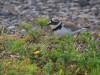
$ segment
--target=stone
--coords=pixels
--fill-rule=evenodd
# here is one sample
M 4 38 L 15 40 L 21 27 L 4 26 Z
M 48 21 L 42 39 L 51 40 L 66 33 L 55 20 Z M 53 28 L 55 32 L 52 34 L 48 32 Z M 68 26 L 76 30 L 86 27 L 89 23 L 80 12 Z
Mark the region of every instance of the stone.
M 16 31 L 16 27 L 14 26 L 8 26 L 6 29 L 8 30 L 6 32 L 10 34 L 14 34 Z
M 79 3 L 81 7 L 85 7 L 85 6 L 89 5 L 89 1 L 85 0 L 79 0 Z
M 54 3 L 56 1 L 52 0 L 48 0 L 47 3 L 50 4 Z
M 13 14 L 9 12 L 5 13 L 7 12 L 2 12 L 4 13 L 0 13 L 0 16 L 7 16 L 7 17 L 12 15 Z
M 36 0 L 31 0 L 31 5 L 36 6 Z
M 98 9 L 96 7 L 92 7 L 91 10 L 92 11 L 96 11 Z
M 78 7 L 71 7 L 70 10 L 72 11 L 76 10 L 74 11 L 81 9 Z
M 26 31 L 23 29 L 21 29 L 19 33 L 23 35 L 26 35 Z
M 50 9 L 46 9 L 45 11 L 52 12 L 52 9 L 48 8 Z
M 55 8 L 55 5 L 53 4 L 48 4 L 48 7 L 53 8 Z
M 81 18 L 83 19 L 87 19 L 88 21 L 92 21 L 94 26 L 95 25 L 97 24 L 97 19 L 99 22 L 100 18 L 100 9 L 99 11 L 100 7 L 100 0 L 0 0 L 0 26 L 1 26 L 5 27 L 9 29 L 9 28 L 7 27 L 12 26 L 18 27 L 19 25 L 19 21 L 25 18 L 26 19 L 29 21 L 31 21 L 31 20 L 40 16 L 45 16 L 43 15 L 51 17 L 56 16 L 59 18 L 63 17 L 67 18 L 67 20 L 75 22 L 73 21 L 75 20 L 77 24 L 78 22 Z M 13 31 L 14 31 L 14 29 L 10 30 Z M 22 32 L 24 35 L 23 31 L 22 29 Z M 77 18 L 77 22 L 76 20 Z M 83 21 L 82 23 L 84 23 Z M 81 21 L 80 22 L 81 24 Z
M 44 6 L 42 6 L 41 9 L 44 10 L 48 9 L 48 7 Z
M 47 3 L 47 0 L 41 0 L 41 2 L 46 3 Z
M 16 28 L 15 26 L 9 26 L 8 25 L 7 30 L 12 30 Z
M 10 25 L 9 22 L 9 21 L 3 19 L 0 25 L 2 25 L 4 28 Z
M 67 0 L 57 0 L 57 2 L 62 3 L 67 3 L 69 1 Z M 70 1 L 72 0 L 68 0 Z
M 98 20 L 94 18 L 95 19 L 89 19 L 89 21 L 95 23 L 99 23 L 99 20 Z
M 57 13 L 65 15 L 64 14 L 66 13 L 62 11 L 60 11 Z
M 65 12 L 65 13 L 69 11 L 69 9 L 67 8 L 61 8 L 63 9 L 59 9 L 59 11 Z
M 85 12 L 89 12 L 91 10 L 89 9 L 84 9 L 81 11 Z
M 74 3 L 73 6 L 79 6 L 79 3 Z
M 80 18 L 89 18 L 89 15 L 87 14 L 81 14 L 77 16 Z
M 72 15 L 72 18 L 75 19 L 77 18 L 77 15 Z
M 100 15 L 100 9 L 98 8 L 97 8 L 94 13 L 96 17 L 97 16 Z
M 43 6 L 43 4 L 44 3 L 40 2 L 36 4 L 39 6 Z
M 90 2 L 89 2 L 91 5 L 96 4 L 100 4 L 100 0 L 90 0 Z
M 80 0 L 73 0 L 74 2 L 78 2 Z

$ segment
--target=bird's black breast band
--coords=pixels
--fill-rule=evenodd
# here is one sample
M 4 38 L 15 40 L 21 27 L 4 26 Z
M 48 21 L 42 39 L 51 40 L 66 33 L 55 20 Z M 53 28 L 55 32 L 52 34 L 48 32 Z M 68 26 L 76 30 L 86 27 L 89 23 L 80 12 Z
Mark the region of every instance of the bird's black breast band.
M 60 25 L 53 29 L 52 28 L 53 32 L 57 30 L 62 28 L 62 22 Z

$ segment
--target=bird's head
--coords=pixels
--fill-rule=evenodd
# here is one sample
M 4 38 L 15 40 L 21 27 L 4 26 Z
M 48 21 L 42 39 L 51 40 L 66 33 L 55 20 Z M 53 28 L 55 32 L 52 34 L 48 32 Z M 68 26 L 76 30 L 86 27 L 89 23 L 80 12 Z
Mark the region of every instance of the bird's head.
M 48 25 L 56 25 L 60 22 L 59 19 L 55 18 L 53 18 L 49 21 Z

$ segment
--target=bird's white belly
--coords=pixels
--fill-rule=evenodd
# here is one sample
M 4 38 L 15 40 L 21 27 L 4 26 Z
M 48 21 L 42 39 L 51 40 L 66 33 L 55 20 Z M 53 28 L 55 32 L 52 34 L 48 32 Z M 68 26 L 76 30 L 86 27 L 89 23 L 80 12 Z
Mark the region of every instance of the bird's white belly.
M 66 34 L 73 34 L 73 32 L 69 29 L 65 29 L 67 28 L 62 27 L 62 29 L 60 29 L 54 32 L 57 36 L 64 36 Z
M 86 31 L 86 28 L 82 28 L 78 30 L 74 31 L 70 31 L 72 30 L 64 27 L 61 28 L 63 29 L 60 29 L 54 32 L 57 36 L 64 36 L 66 34 L 73 34 L 71 35 L 76 34 L 82 32 L 82 31 Z

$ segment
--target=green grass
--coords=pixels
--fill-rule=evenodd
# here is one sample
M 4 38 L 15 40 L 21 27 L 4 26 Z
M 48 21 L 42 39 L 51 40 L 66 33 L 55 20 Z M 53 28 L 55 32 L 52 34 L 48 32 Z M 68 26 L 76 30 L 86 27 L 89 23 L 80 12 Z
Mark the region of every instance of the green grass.
M 22 55 L 26 55 L 26 54 L 25 41 L 23 40 L 10 40 L 6 41 L 6 46 L 7 50 L 11 51 L 13 54 L 19 53 L 22 57 Z
M 35 20 L 36 22 L 36 24 L 42 28 L 47 25 L 49 20 L 45 17 L 39 17 Z
M 74 36 L 70 35 L 66 35 L 66 37 L 64 38 L 57 38 L 52 36 L 52 37 L 47 36 L 47 37 L 41 35 L 41 30 L 37 31 L 35 31 L 31 29 L 31 25 L 29 23 L 29 27 L 28 25 L 24 27 L 25 26 L 21 27 L 26 30 L 27 34 L 27 35 L 20 39 L 9 39 L 5 38 L 4 45 L 6 47 L 6 51 L 10 51 L 12 53 L 4 56 L 2 52 L 1 51 L 0 55 L 3 56 L 1 60 L 0 61 L 0 75 L 96 75 L 100 74 L 100 42 L 96 39 L 99 38 L 100 38 L 99 36 L 96 36 L 96 35 L 89 32 L 85 32 L 81 33 L 76 39 Z M 13 58 L 9 57 L 10 55 L 16 56 L 16 57 Z M 36 54 L 35 54 L 33 53 L 37 51 L 40 53 Z M 44 27 L 45 26 L 44 24 L 46 23 L 43 23 Z M 0 40 L 4 40 L 3 38 Z M 40 19 L 43 21 L 45 20 Z M 0 36 L 3 37 L 3 36 L 4 35 Z
M 0 60 L 0 75 L 20 75 L 18 74 L 25 75 L 31 75 L 36 74 L 36 73 L 38 70 L 37 66 L 35 64 L 31 64 L 30 59 L 26 58 L 27 59 L 23 59 L 21 62 L 15 59 L 15 60 L 6 59 Z M 1 63 L 1 61 L 2 61 L 2 62 Z

